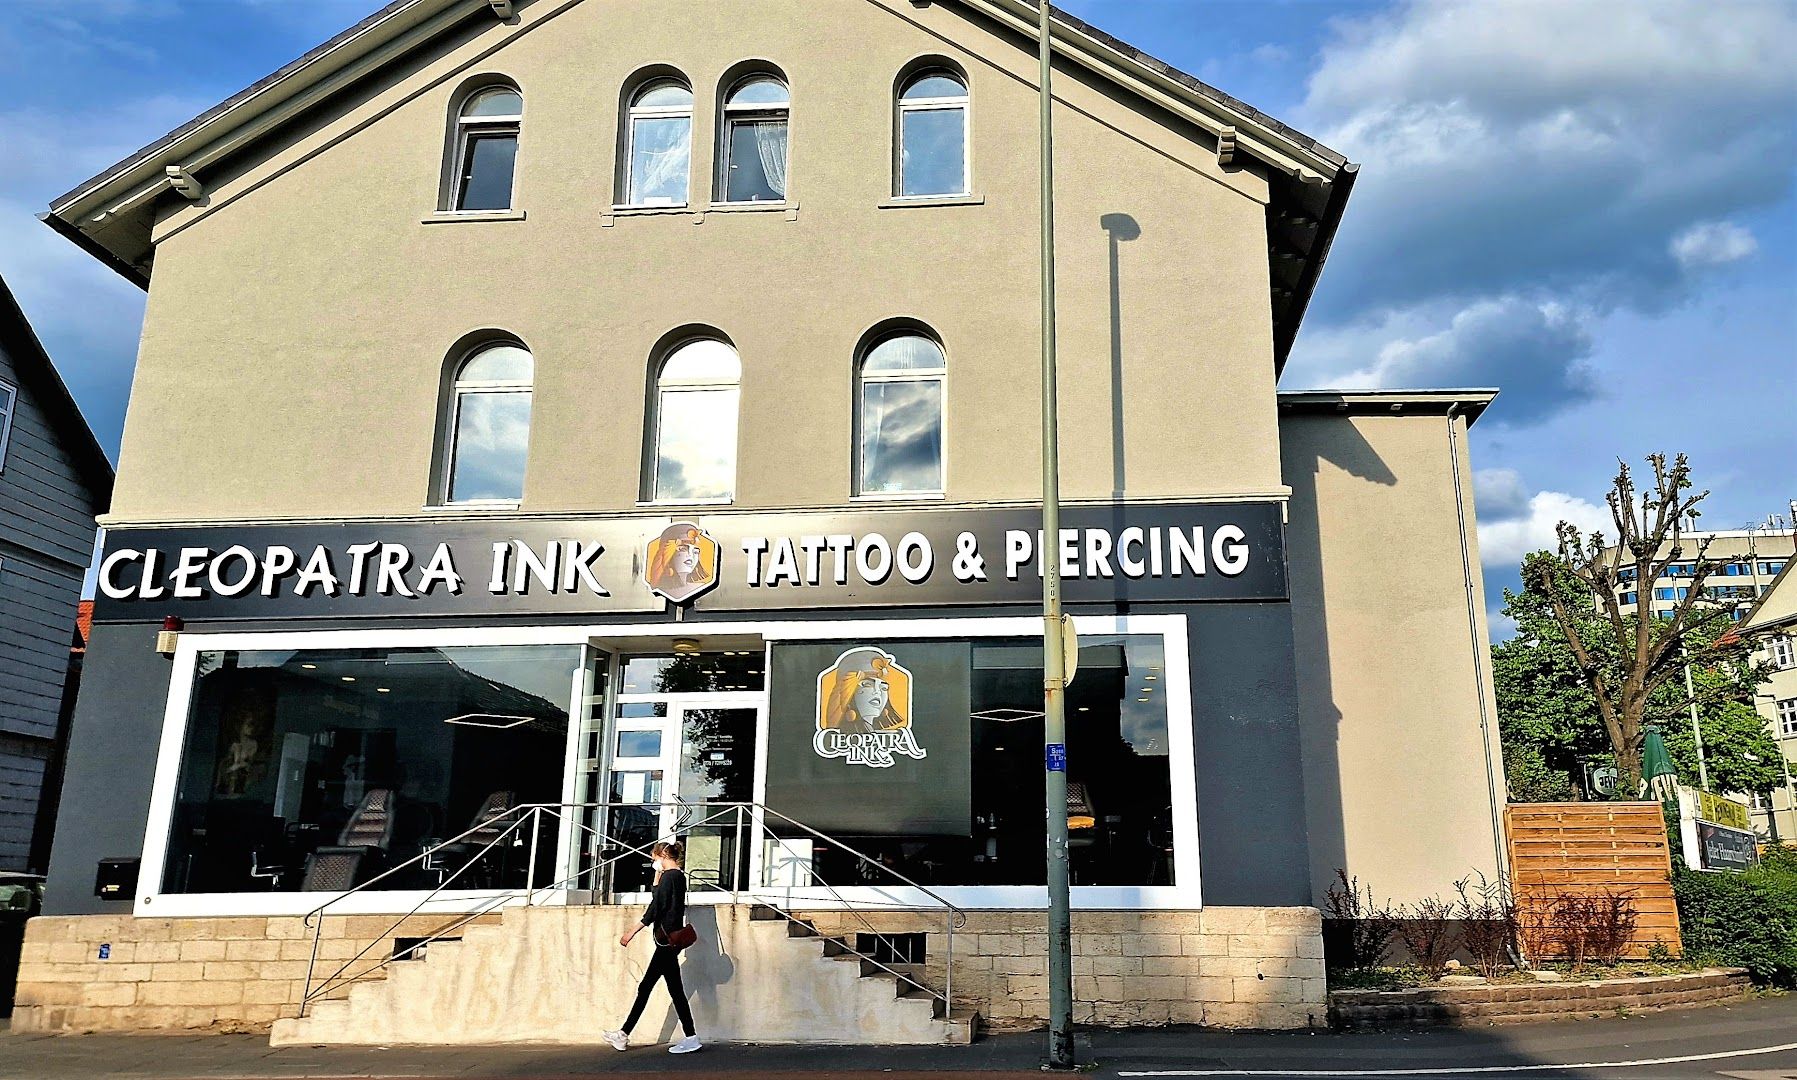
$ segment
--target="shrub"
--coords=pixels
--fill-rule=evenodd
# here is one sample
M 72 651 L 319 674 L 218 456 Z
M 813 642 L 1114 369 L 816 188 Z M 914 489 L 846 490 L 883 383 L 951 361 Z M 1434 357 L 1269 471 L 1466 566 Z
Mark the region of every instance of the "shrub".
M 1674 873 L 1674 889 L 1678 904 L 1681 931 L 1687 955 L 1702 962 L 1747 968 L 1757 983 L 1797 987 L 1797 851 L 1774 848 L 1758 866 L 1740 873 L 1698 872 L 1679 867 Z
M 1455 924 L 1456 906 L 1437 897 L 1428 897 L 1400 909 L 1396 933 L 1411 953 L 1417 966 L 1432 980 L 1440 978 L 1446 970 L 1447 964 L 1460 944 L 1460 934 Z
M 1378 967 L 1385 960 L 1397 923 L 1389 903 L 1381 905 L 1375 901 L 1370 885 L 1363 890 L 1357 877 L 1350 879 L 1342 868 L 1336 871 L 1337 882 L 1330 885 L 1325 895 L 1325 918 L 1341 930 L 1333 936 L 1341 946 L 1341 953 L 1330 957 L 1331 965 L 1356 970 Z
M 1560 893 L 1542 903 L 1531 904 L 1519 922 L 1519 936 L 1533 963 L 1552 957 L 1569 960 L 1575 971 L 1582 970 L 1588 959 L 1607 965 L 1615 964 L 1633 940 L 1637 924 L 1637 914 L 1632 894 L 1603 890 L 1590 893 Z
M 1487 978 L 1495 978 L 1515 948 L 1519 927 L 1518 911 L 1513 897 L 1502 879 L 1491 881 L 1481 873 L 1475 887 L 1470 876 L 1453 883 L 1459 899 L 1454 912 L 1461 921 L 1464 946 L 1473 959 L 1476 970 Z

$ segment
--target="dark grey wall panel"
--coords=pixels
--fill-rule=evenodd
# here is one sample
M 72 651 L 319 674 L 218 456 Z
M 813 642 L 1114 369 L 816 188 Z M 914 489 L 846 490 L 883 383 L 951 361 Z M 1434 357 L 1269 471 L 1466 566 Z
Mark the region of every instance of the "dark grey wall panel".
M 172 663 L 154 651 L 157 624 L 93 626 L 72 729 L 46 891 L 45 914 L 129 913 L 129 903 L 103 902 L 92 896 L 96 866 L 101 858 L 140 855 Z

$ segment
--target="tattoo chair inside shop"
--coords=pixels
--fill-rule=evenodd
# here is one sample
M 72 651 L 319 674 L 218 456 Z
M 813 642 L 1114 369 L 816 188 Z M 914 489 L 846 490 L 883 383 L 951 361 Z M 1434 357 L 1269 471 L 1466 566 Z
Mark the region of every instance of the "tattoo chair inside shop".
M 378 872 L 393 838 L 394 828 L 394 791 L 378 787 L 368 791 L 341 831 L 337 845 L 320 847 L 308 857 L 300 891 L 340 891 L 350 889 Z
M 479 888 L 500 887 L 509 862 L 509 847 L 528 842 L 527 828 L 518 828 L 507 843 L 483 851 L 518 821 L 508 813 L 517 805 L 517 794 L 512 791 L 494 791 L 486 797 L 470 821 L 467 834 L 455 842 L 437 847 L 424 859 L 423 868 L 434 876 L 440 885 L 452 875 L 456 875 L 458 884 Z M 457 871 L 478 854 L 482 856 L 458 876 Z M 427 839 L 425 846 L 430 849 L 437 842 Z

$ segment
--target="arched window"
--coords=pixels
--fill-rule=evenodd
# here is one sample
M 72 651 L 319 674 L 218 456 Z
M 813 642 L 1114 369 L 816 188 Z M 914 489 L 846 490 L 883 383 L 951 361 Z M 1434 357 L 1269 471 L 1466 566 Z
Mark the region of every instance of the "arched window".
M 462 361 L 455 374 L 445 429 L 448 434 L 444 473 L 444 500 L 451 503 L 516 502 L 522 498 L 529 436 L 534 361 L 528 350 L 514 343 L 496 343 L 479 348 Z
M 650 497 L 656 501 L 722 501 L 734 498 L 741 363 L 734 348 L 719 339 L 699 338 L 681 344 L 664 359 L 657 374 Z
M 789 94 L 786 83 L 771 74 L 753 74 L 736 82 L 725 97 L 721 128 L 722 148 L 719 157 L 719 199 L 723 202 L 785 201 L 787 190 Z
M 857 375 L 858 491 L 859 495 L 939 493 L 944 492 L 943 449 L 946 361 L 942 347 L 934 340 L 914 331 L 902 331 L 879 339 L 862 357 Z
M 452 186 L 449 209 L 460 211 L 506 210 L 511 208 L 515 164 L 522 117 L 522 97 L 516 86 L 494 85 L 475 90 L 467 96 L 458 110 L 453 135 L 453 159 Z
M 957 74 L 944 69 L 930 69 L 915 74 L 902 84 L 897 98 L 898 154 L 895 193 L 902 197 L 958 195 L 971 193 L 968 165 L 968 128 L 969 96 L 965 81 Z
M 625 206 L 684 206 L 688 201 L 691 148 L 693 96 L 690 88 L 673 78 L 659 78 L 646 83 L 631 96 L 626 117 L 625 178 L 620 188 Z

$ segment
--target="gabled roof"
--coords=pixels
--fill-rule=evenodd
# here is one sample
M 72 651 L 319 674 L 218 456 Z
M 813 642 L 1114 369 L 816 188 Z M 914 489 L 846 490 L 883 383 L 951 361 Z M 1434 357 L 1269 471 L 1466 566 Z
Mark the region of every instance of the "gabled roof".
M 1797 572 L 1797 558 L 1791 558 L 1774 578 L 1763 595 L 1759 597 L 1739 625 L 1744 634 L 1754 635 L 1777 631 L 1788 631 L 1797 625 Z
M 53 200 L 44 221 L 138 285 L 147 287 L 153 256 L 149 237 L 153 205 L 172 190 L 171 168 L 203 182 L 206 169 L 359 79 L 456 26 L 478 19 L 510 18 L 512 8 L 527 9 L 532 0 L 394 0 L 360 22 Z M 1053 11 L 1052 34 L 1057 55 L 1235 146 L 1235 153 L 1264 164 L 1272 181 L 1268 218 L 1271 295 L 1276 364 L 1282 368 L 1314 288 L 1359 168 L 1339 153 L 1204 82 L 1062 11 Z M 937 0 L 944 5 L 1033 41 L 1039 18 L 1036 0 Z
M 109 504 L 114 477 L 113 467 L 4 280 L 0 278 L 0 347 L 10 359 L 22 384 L 38 407 L 43 410 L 56 435 L 90 489 L 95 505 L 103 509 Z

